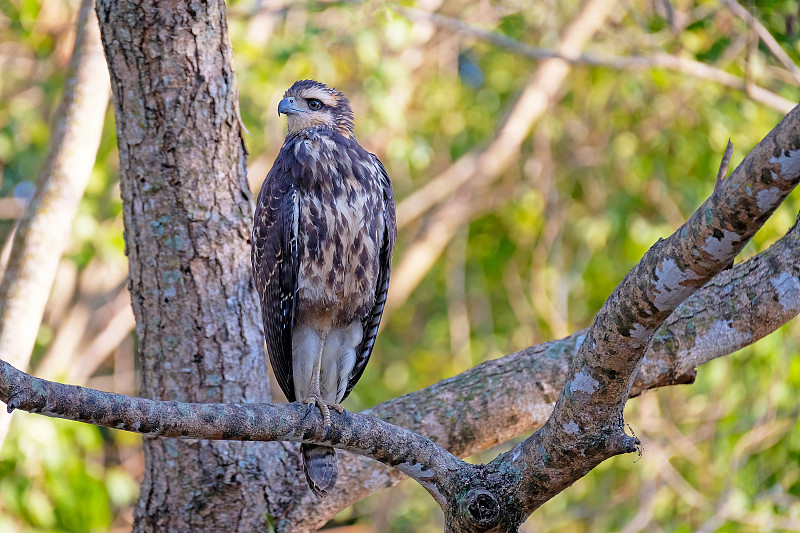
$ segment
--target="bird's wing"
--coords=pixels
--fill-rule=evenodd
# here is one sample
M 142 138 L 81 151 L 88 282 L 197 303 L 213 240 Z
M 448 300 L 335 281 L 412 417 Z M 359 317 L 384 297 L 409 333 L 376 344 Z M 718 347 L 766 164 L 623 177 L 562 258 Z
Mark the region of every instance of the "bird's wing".
M 279 385 L 289 401 L 295 401 L 292 361 L 292 340 L 297 288 L 298 266 L 297 232 L 298 214 L 298 196 L 294 186 L 282 170 L 287 167 L 281 163 L 282 152 L 265 180 L 258 197 L 254 218 L 252 260 L 253 271 L 262 306 L 262 317 L 269 357 Z
M 385 168 L 374 154 L 369 154 L 373 160 L 380 174 L 379 178 L 383 197 L 383 234 L 381 239 L 379 263 L 379 274 L 376 286 L 375 302 L 371 310 L 363 320 L 363 340 L 358 348 L 356 362 L 351 372 L 343 399 L 347 397 L 363 373 L 372 352 L 387 298 L 392 259 L 397 231 L 395 212 L 395 202 L 390 180 Z

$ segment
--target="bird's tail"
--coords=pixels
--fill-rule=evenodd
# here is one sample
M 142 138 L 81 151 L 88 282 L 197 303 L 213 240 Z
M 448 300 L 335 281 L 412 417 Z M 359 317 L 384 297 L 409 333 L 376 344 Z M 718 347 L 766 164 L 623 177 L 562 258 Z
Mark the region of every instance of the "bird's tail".
M 338 475 L 337 459 L 335 450 L 331 447 L 306 444 L 301 444 L 301 450 L 303 461 L 303 466 L 307 481 L 312 491 L 319 497 L 324 497 L 334 488 Z

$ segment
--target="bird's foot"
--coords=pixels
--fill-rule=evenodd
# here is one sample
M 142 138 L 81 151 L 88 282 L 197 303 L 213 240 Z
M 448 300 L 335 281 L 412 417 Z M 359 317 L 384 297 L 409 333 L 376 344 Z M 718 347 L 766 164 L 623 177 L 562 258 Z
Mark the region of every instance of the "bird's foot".
M 329 403 L 319 396 L 311 395 L 304 399 L 304 403 L 307 404 L 308 408 L 303 418 L 307 417 L 312 411 L 315 405 L 319 408 L 323 419 L 323 429 L 324 427 L 323 439 L 327 439 L 330 431 L 331 425 L 330 410 L 332 409 L 340 414 L 344 413 L 344 409 L 341 405 L 334 403 Z

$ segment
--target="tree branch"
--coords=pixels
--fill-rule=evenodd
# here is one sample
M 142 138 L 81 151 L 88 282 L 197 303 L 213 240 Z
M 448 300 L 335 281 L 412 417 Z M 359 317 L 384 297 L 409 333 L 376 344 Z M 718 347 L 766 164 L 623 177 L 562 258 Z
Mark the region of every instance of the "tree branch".
M 551 411 L 560 386 L 564 383 L 568 366 L 589 329 L 560 340 L 544 343 L 483 364 L 425 389 L 393 399 L 365 412 L 427 436 L 459 457 L 471 455 L 541 426 Z M 631 391 L 634 396 L 646 390 L 693 381 L 695 368 L 718 357 L 731 353 L 762 338 L 793 318 L 800 312 L 800 266 L 793 260 L 800 255 L 800 227 L 796 224 L 785 236 L 764 252 L 722 273 L 681 305 L 657 332 Z M 347 487 L 316 503 L 309 516 L 291 521 L 291 513 L 283 519 L 284 527 L 295 530 L 312 529 L 320 526 L 340 510 L 382 488 L 395 484 L 406 477 L 397 471 L 360 456 L 344 454 L 340 458 L 342 462 L 340 486 Z M 0 363 L 0 397 L 5 401 L 15 395 L 14 390 L 48 390 L 49 382 L 31 377 Z M 310 419 L 294 429 L 297 434 L 314 434 L 316 421 Z M 84 415 L 89 423 L 106 415 L 110 409 Z M 336 438 L 340 423 L 335 423 L 330 438 Z M 103 397 L 106 393 L 92 392 L 88 398 Z M 152 410 L 148 408 L 142 412 L 142 421 Z M 89 389 L 63 386 L 81 391 L 85 395 Z M 223 431 L 216 420 L 216 431 Z M 261 407 L 249 404 L 248 410 Z M 117 426 L 113 419 L 108 427 Z M 128 397 L 109 395 L 116 399 Z
M 541 429 L 495 461 L 501 467 L 519 469 L 521 503 L 527 515 L 609 457 L 635 450 L 638 440 L 624 433 L 623 410 L 646 349 L 656 331 L 677 306 L 727 266 L 800 180 L 800 110 L 799 106 L 793 110 L 744 160 L 682 227 L 667 239 L 658 241 L 617 287 L 601 309 L 578 351 L 552 414 Z
M 693 381 L 695 367 L 758 340 L 795 316 L 800 310 L 800 267 L 792 259 L 800 255 L 800 231 L 796 224 L 787 235 L 763 253 L 724 272 L 677 309 L 657 333 L 633 387 L 633 395 L 652 388 Z M 403 423 L 408 429 L 427 434 L 459 456 L 469 455 L 539 426 L 549 413 L 559 385 L 563 383 L 567 366 L 588 330 L 583 330 L 565 339 L 545 343 L 478 366 L 465 373 L 420 391 L 391 400 L 369 411 L 373 415 Z M 283 406 L 267 405 L 264 413 L 255 412 L 264 405 L 244 405 L 238 415 L 226 415 L 229 427 L 223 422 L 222 411 L 216 411 L 210 425 L 166 427 L 169 416 L 157 418 L 151 405 L 161 404 L 182 414 L 193 411 L 196 423 L 197 405 L 160 402 L 130 398 L 133 404 L 113 407 L 126 397 L 38 380 L 0 363 L 0 397 L 5 401 L 19 394 L 12 391 L 42 391 L 26 402 L 35 407 L 51 402 L 81 412 L 86 422 L 95 423 L 108 416 L 106 426 L 118 428 L 119 420 L 128 415 L 129 429 L 169 436 L 210 437 L 234 431 L 246 436 L 248 430 L 263 437 L 271 430 L 277 439 L 297 440 L 296 435 L 314 435 L 317 420 L 301 420 L 291 431 L 275 429 L 284 413 Z M 332 502 L 337 511 L 379 489 L 402 479 L 395 471 L 361 458 L 344 455 L 342 486 L 349 488 L 316 503 L 324 509 Z M 367 448 L 360 436 L 340 437 L 336 431 L 352 424 L 352 417 L 361 416 L 348 413 L 342 423 L 336 420 L 330 438 L 363 450 Z M 242 420 L 251 420 L 250 416 L 268 418 L 278 415 L 278 421 L 244 431 L 229 428 Z M 316 508 L 308 522 L 295 523 L 293 527 L 316 527 L 331 517 L 336 511 L 321 514 Z M 95 403 L 99 397 L 107 405 L 89 413 L 84 405 Z M 298 415 L 294 406 L 286 406 L 289 418 L 295 421 Z M 134 404 L 143 406 L 140 413 L 133 415 L 131 410 Z M 65 411 L 56 416 L 81 420 Z M 54 393 L 63 399 L 73 397 L 67 401 L 48 399 Z M 59 392 L 51 386 L 65 387 Z M 201 409 L 201 417 L 210 413 Z
M 400 423 L 411 430 L 426 434 L 459 456 L 470 455 L 540 426 L 549 413 L 559 385 L 564 382 L 567 366 L 588 330 L 583 330 L 565 339 L 545 343 L 478 366 L 464 373 L 417 392 L 381 404 L 367 413 Z M 633 396 L 649 389 L 693 381 L 695 367 L 722 355 L 732 352 L 765 336 L 800 312 L 800 266 L 792 259 L 800 255 L 800 228 L 796 224 L 784 237 L 763 253 L 722 273 L 678 308 L 657 333 L 643 363 L 633 387 Z M 228 413 L 225 417 L 234 427 L 238 421 L 278 416 L 278 422 L 243 431 L 230 428 L 221 422 L 226 406 L 211 405 L 223 408 L 208 425 L 202 420 L 193 428 L 164 426 L 171 416 L 156 417 L 150 405 L 159 404 L 183 414 L 194 411 L 192 424 L 197 424 L 197 405 L 129 399 L 144 406 L 139 414 L 133 415 L 129 404 L 120 411 L 114 405 L 127 397 L 109 394 L 105 406 L 88 415 L 84 405 L 107 395 L 82 388 L 55 384 L 34 378 L 0 364 L 0 397 L 5 401 L 13 396 L 12 390 L 43 391 L 46 396 L 27 400 L 29 404 L 43 405 L 54 391 L 50 386 L 65 387 L 57 396 L 74 398 L 60 404 L 83 413 L 88 423 L 97 423 L 101 418 L 111 416 L 103 425 L 118 427 L 118 419 L 128 415 L 129 430 L 147 431 L 151 434 L 207 438 L 233 431 L 259 433 L 263 438 L 270 430 L 277 439 L 297 440 L 296 435 L 314 434 L 318 421 L 309 419 L 289 423 L 290 431 L 276 429 L 284 406 L 267 405 L 264 413 L 256 412 L 262 405 L 233 406 L 243 408 L 239 415 Z M 405 476 L 361 457 L 343 455 L 342 486 L 349 487 L 317 503 L 311 516 L 288 527 L 292 529 L 318 527 L 342 508 L 387 485 L 394 484 Z M 359 436 L 339 437 L 335 430 L 351 425 L 354 414 L 348 413 L 342 422 L 336 421 L 330 437 L 345 445 L 349 438 L 352 451 L 368 449 Z M 285 406 L 291 419 L 296 421 L 298 414 L 294 406 Z M 81 417 L 62 413 L 59 417 L 77 419 Z M 214 411 L 201 411 L 201 416 L 209 417 Z
M 204 404 L 154 400 L 98 391 L 78 386 L 57 383 L 33 377 L 0 360 L 0 399 L 7 404 L 9 413 L 15 409 L 157 437 L 250 441 L 282 441 L 323 443 L 373 458 L 397 469 L 415 479 L 428 490 L 439 503 L 444 502 L 438 489 L 450 472 L 463 467 L 464 463 L 426 437 L 372 417 L 350 412 L 332 412 L 332 428 L 327 437 L 322 439 L 322 419 L 315 410 L 315 416 L 308 416 L 307 406 L 298 402 L 286 404 Z
M 687 223 L 671 237 L 656 244 L 615 290 L 590 330 L 487 363 L 421 391 L 384 403 L 369 413 L 403 424 L 406 430 L 361 414 L 335 415 L 333 428 L 326 443 L 380 460 L 421 482 L 445 509 L 455 530 L 471 528 L 490 515 L 502 517 L 502 528 L 521 521 L 532 510 L 608 456 L 633 449 L 634 440 L 622 432 L 621 410 L 650 336 L 668 313 L 735 254 L 800 178 L 800 111 L 795 110 L 756 148 Z M 793 261 L 800 247 L 797 224 L 767 251 L 723 273 L 678 309 L 655 336 L 632 392 L 692 380 L 694 366 L 760 338 L 800 310 L 799 268 Z M 299 405 L 193 404 L 153 401 L 94 391 L 33 378 L 0 362 L 0 398 L 14 408 L 159 436 L 249 440 L 284 440 L 317 442 L 318 419 L 303 419 L 305 408 Z M 578 352 L 552 418 L 538 433 L 488 465 L 467 465 L 443 450 L 440 445 L 461 456 L 472 452 L 509 438 L 506 422 L 516 434 L 543 420 L 563 378 L 570 353 Z M 540 398 L 539 408 L 523 400 L 529 396 Z M 600 412 L 599 423 L 585 415 Z M 430 439 L 416 435 L 415 429 L 428 434 Z M 727 340 L 728 345 L 719 347 L 717 340 Z M 695 328 L 694 337 L 682 333 Z

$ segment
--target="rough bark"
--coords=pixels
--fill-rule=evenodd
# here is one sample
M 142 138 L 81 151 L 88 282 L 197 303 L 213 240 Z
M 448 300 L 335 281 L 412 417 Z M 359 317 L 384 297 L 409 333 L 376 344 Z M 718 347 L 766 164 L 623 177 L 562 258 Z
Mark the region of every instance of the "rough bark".
M 110 93 L 108 78 L 93 8 L 94 0 L 83 0 L 78 15 L 76 35 L 63 98 L 54 121 L 49 151 L 37 181 L 36 192 L 16 230 L 9 260 L 0 288 L 0 352 L 6 360 L 21 368 L 27 368 L 61 257 L 70 239 L 73 220 L 95 162 Z M 0 448 L 9 427 L 10 417 L 0 417 Z
M 262 402 L 270 400 L 259 308 L 250 272 L 249 251 L 252 199 L 246 182 L 245 155 L 238 112 L 238 100 L 223 2 L 146 1 L 116 2 L 98 1 L 97 10 L 112 85 L 117 125 L 126 248 L 130 266 L 129 283 L 142 364 L 141 394 L 148 398 L 203 402 Z M 297 467 L 282 444 L 144 439 L 146 467 L 135 519 L 136 531 L 264 531 L 271 505 L 280 505 L 281 490 L 274 491 L 276 502 L 268 502 L 267 486 L 282 487 L 274 475 Z

